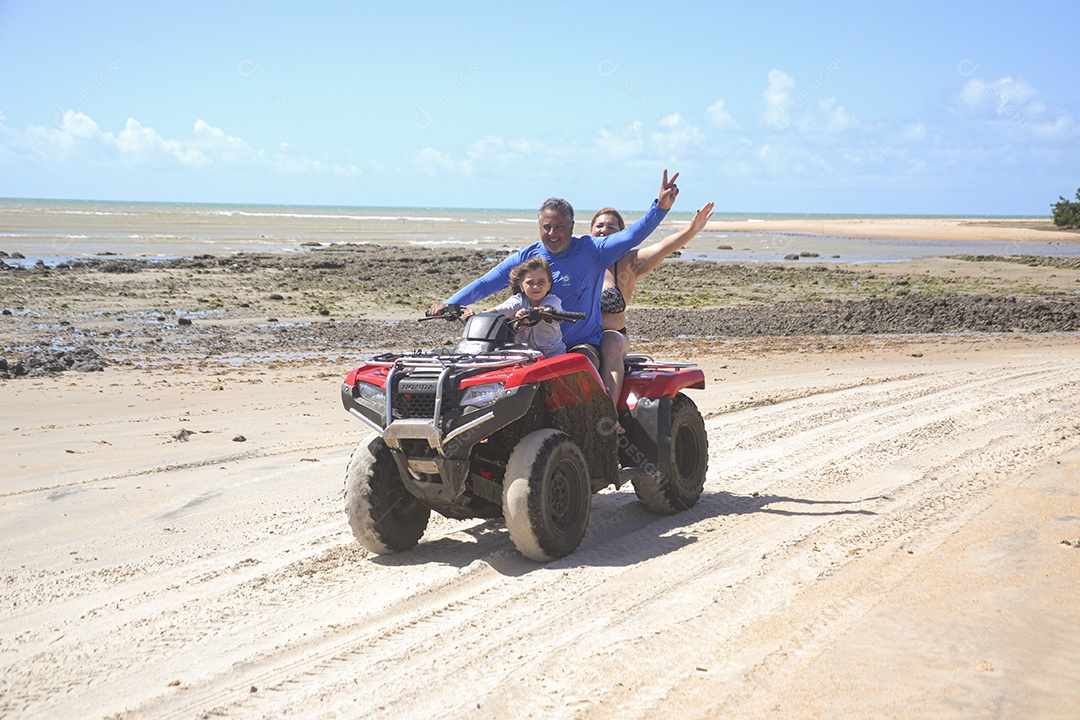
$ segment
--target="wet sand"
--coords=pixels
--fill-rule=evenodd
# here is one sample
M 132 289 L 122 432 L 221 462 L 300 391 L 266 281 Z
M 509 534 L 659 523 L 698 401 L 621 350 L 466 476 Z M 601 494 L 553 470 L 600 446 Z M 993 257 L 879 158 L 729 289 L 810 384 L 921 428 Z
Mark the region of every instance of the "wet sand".
M 535 212 L 398 208 L 307 208 L 165 204 L 61 203 L 45 201 L 0 201 L 0 252 L 20 253 L 30 265 L 41 259 L 50 265 L 67 259 L 106 256 L 171 258 L 209 254 L 220 256 L 240 252 L 294 252 L 341 242 L 424 248 L 475 248 L 501 254 L 536 239 Z M 936 218 L 807 218 L 723 220 L 718 215 L 686 249 L 687 254 L 708 259 L 778 261 L 791 252 L 816 251 L 824 261 L 868 262 L 960 253 L 1000 254 L 1080 255 L 1080 233 L 1055 229 L 1049 220 Z M 682 229 L 691 217 L 683 208 L 675 210 L 657 231 L 658 236 Z M 579 209 L 577 233 L 586 232 L 591 211 Z M 627 212 L 628 221 L 638 214 Z

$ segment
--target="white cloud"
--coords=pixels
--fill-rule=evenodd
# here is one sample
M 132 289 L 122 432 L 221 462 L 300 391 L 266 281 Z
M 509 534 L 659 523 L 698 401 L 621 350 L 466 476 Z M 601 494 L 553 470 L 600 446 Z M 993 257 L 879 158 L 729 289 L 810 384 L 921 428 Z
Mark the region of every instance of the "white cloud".
M 1024 80 L 1015 80 L 1010 76 L 1006 76 L 992 82 L 979 78 L 969 79 L 961 90 L 959 96 L 961 104 L 968 109 L 977 113 L 994 112 L 998 115 L 1010 115 L 1026 107 L 1033 112 L 1045 112 L 1045 106 L 1039 103 L 1028 104 L 1038 92 Z
M 767 85 L 762 95 L 764 104 L 762 118 L 766 126 L 781 130 L 793 128 L 804 134 L 831 134 L 843 132 L 860 126 L 858 118 L 837 102 L 836 96 L 818 99 L 832 75 L 831 66 L 814 78 L 799 90 L 793 77 L 778 69 L 773 69 L 768 72 Z
M 1010 75 L 991 81 L 981 78 L 970 78 L 956 95 L 954 109 L 959 109 L 960 114 L 981 125 L 975 127 L 975 132 L 990 133 L 994 143 L 1008 137 L 1012 142 L 1062 143 L 1074 142 L 1080 135 L 1080 126 L 1070 113 L 1053 109 L 1036 98 L 1038 91 L 1025 80 L 1014 80 Z
M 1014 81 L 1011 77 L 1007 76 L 993 83 L 994 94 L 997 99 L 1000 107 L 1009 103 L 1014 103 L 1022 105 L 1027 104 L 1037 93 L 1035 89 L 1025 81 Z
M 182 166 L 197 166 L 205 164 L 206 158 L 196 149 L 188 147 L 178 140 L 167 140 L 154 130 L 143 126 L 136 120 L 129 118 L 121 132 L 116 134 L 104 130 L 89 116 L 69 109 L 63 114 L 57 127 L 31 126 L 23 133 L 16 133 L 12 140 L 29 154 L 46 163 L 81 162 L 114 166 L 149 166 L 158 167 L 164 164 L 176 164 Z
M 859 126 L 857 118 L 841 106 L 837 105 L 835 96 L 818 101 L 815 112 L 807 112 L 801 115 L 798 124 L 801 131 L 808 132 L 814 132 L 837 133 Z
M 192 136 L 184 139 L 168 138 L 130 117 L 120 132 L 114 133 L 102 128 L 88 115 L 68 109 L 53 128 L 33 124 L 24 131 L 5 128 L 3 152 L 46 167 L 61 167 L 71 162 L 84 166 L 103 166 L 131 170 L 150 169 L 205 170 L 247 172 L 267 172 L 286 175 L 319 173 L 351 176 L 357 173 L 355 166 L 323 163 L 300 155 L 290 154 L 284 144 L 275 153 L 267 153 L 201 119 L 194 123 Z
M 621 169 L 659 166 L 698 154 L 705 145 L 705 138 L 697 126 L 685 121 L 679 113 L 673 113 L 657 120 L 655 124 L 637 121 L 621 126 L 606 126 L 599 128 L 590 145 L 586 146 L 565 139 L 549 138 L 540 141 L 524 138 L 509 138 L 489 135 L 467 143 L 456 149 L 426 147 L 413 153 L 408 161 L 428 177 L 476 178 L 493 173 L 500 175 L 511 173 L 520 178 L 549 178 L 567 172 L 580 172 L 583 163 L 618 173 Z
M 59 127 L 47 128 L 43 126 L 31 126 L 23 133 L 13 132 L 11 140 L 12 144 L 27 154 L 43 159 L 47 162 L 62 162 L 82 148 L 86 154 L 98 155 L 94 147 L 106 139 L 105 135 L 94 121 L 86 115 L 69 110 L 61 117 Z
M 140 165 L 176 162 L 183 166 L 197 167 L 208 164 L 208 158 L 197 149 L 187 147 L 181 141 L 164 139 L 156 130 L 142 126 L 136 119 L 128 118 L 123 131 L 116 136 L 98 129 L 102 142 L 113 147 L 124 164 Z
M 657 124 L 659 129 L 651 133 L 649 139 L 652 152 L 663 160 L 676 159 L 678 155 L 690 152 L 703 142 L 703 137 L 699 129 L 694 125 L 683 122 L 678 112 L 662 118 Z
M 1057 142 L 1072 141 L 1080 137 L 1080 128 L 1074 118 L 1069 113 L 1063 113 L 1052 121 L 1030 123 L 1031 133 L 1040 141 Z
M 492 158 L 506 164 L 515 164 L 519 162 L 531 161 L 547 152 L 550 146 L 523 138 L 507 139 L 500 136 L 488 135 L 481 139 L 474 141 L 467 146 L 467 154 L 474 159 Z
M 459 173 L 465 170 L 464 166 L 456 161 L 448 154 L 429 147 L 420 150 L 413 155 L 412 161 L 414 165 L 430 177 L 433 177 L 444 172 Z
M 102 133 L 99 126 L 89 117 L 83 114 L 69 110 L 64 114 L 60 130 L 55 134 L 62 139 L 70 138 L 91 138 Z
M 907 125 L 901 128 L 900 136 L 903 140 L 914 143 L 922 143 L 926 141 L 928 134 L 925 124 L 921 122 L 910 125 Z
M 801 178 L 824 177 L 831 174 L 830 164 L 826 157 L 807 147 L 792 143 L 765 143 L 758 148 L 756 155 L 760 170 L 769 176 L 790 179 Z
M 593 151 L 601 160 L 608 159 L 615 161 L 631 160 L 644 156 L 646 149 L 646 141 L 642 123 L 638 120 L 629 125 L 621 128 L 601 128 L 593 146 Z
M 203 149 L 221 152 L 252 152 L 247 142 L 240 138 L 227 135 L 222 129 L 211 126 L 202 119 L 198 119 L 195 124 L 194 129 L 196 140 L 193 144 Z
M 738 124 L 730 113 L 726 108 L 724 100 L 720 99 L 711 104 L 705 111 L 711 125 L 716 128 L 722 130 L 733 130 L 738 128 Z
M 554 166 L 572 165 L 581 154 L 580 149 L 573 145 L 556 141 L 538 142 L 523 138 L 506 138 L 499 136 L 488 135 L 467 143 L 457 154 L 427 146 L 411 154 L 409 162 L 430 177 L 441 175 L 471 178 L 482 172 L 496 170 L 501 172 L 508 169 L 518 174 L 526 175 L 547 172 Z
M 527 173 L 543 172 L 574 164 L 581 153 L 580 149 L 571 143 L 554 139 L 544 142 L 540 142 L 525 138 L 506 138 L 499 136 L 487 135 L 466 145 L 465 150 L 466 159 L 462 164 L 460 170 L 470 172 L 480 167 L 508 169 L 516 173 Z
M 671 128 L 679 126 L 681 122 L 681 115 L 677 112 L 660 119 L 657 123 L 661 128 Z
M 791 125 L 790 107 L 791 103 L 791 94 L 795 87 L 794 79 L 779 69 L 771 69 L 768 74 L 767 86 L 763 94 L 764 106 L 763 118 L 766 123 L 780 129 L 785 129 Z

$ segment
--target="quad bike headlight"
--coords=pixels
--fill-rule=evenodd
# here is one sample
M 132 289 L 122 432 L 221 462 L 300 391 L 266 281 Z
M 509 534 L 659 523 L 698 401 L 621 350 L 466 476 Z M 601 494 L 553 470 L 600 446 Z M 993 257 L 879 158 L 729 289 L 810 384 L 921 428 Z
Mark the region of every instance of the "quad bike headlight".
M 381 415 L 385 414 L 386 408 L 386 394 L 384 389 L 375 385 L 361 381 L 357 381 L 355 395 L 356 399 Z
M 466 389 L 460 402 L 460 406 L 465 406 L 483 408 L 495 403 L 499 397 L 504 387 L 504 383 L 493 382 L 475 385 Z

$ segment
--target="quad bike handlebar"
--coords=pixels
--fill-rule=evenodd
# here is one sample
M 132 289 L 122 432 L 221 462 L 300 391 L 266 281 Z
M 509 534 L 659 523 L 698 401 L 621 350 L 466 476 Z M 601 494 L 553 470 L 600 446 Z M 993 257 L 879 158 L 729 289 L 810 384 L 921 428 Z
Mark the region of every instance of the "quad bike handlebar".
M 464 305 L 451 303 L 444 305 L 439 313 L 431 314 L 429 310 L 423 317 L 419 318 L 420 322 L 438 319 L 452 321 L 461 319 L 465 309 Z
M 522 317 L 511 320 L 511 325 L 515 327 L 526 327 L 535 325 L 541 322 L 568 322 L 575 323 L 580 320 L 584 320 L 587 314 L 579 312 L 557 311 L 547 311 L 540 308 L 530 308 L 527 314 Z
M 528 313 L 524 317 L 512 319 L 509 323 L 516 328 L 520 326 L 531 326 L 543 321 L 550 322 L 554 321 L 575 323 L 586 318 L 586 313 L 563 311 L 545 311 L 538 308 L 530 308 Z M 419 318 L 420 322 L 438 319 L 451 321 L 462 320 L 466 309 L 465 305 L 457 304 L 445 304 L 440 312 L 433 315 L 425 313 L 423 317 Z

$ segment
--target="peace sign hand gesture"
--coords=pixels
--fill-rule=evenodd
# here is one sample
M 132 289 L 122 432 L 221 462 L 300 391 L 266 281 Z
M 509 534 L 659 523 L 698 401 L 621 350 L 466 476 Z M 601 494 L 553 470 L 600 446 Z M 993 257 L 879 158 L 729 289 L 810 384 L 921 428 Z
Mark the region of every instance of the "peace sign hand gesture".
M 674 172 L 669 181 L 667 169 L 664 169 L 660 193 L 657 202 L 658 207 L 663 210 L 670 210 L 679 192 L 676 182 L 679 172 Z

